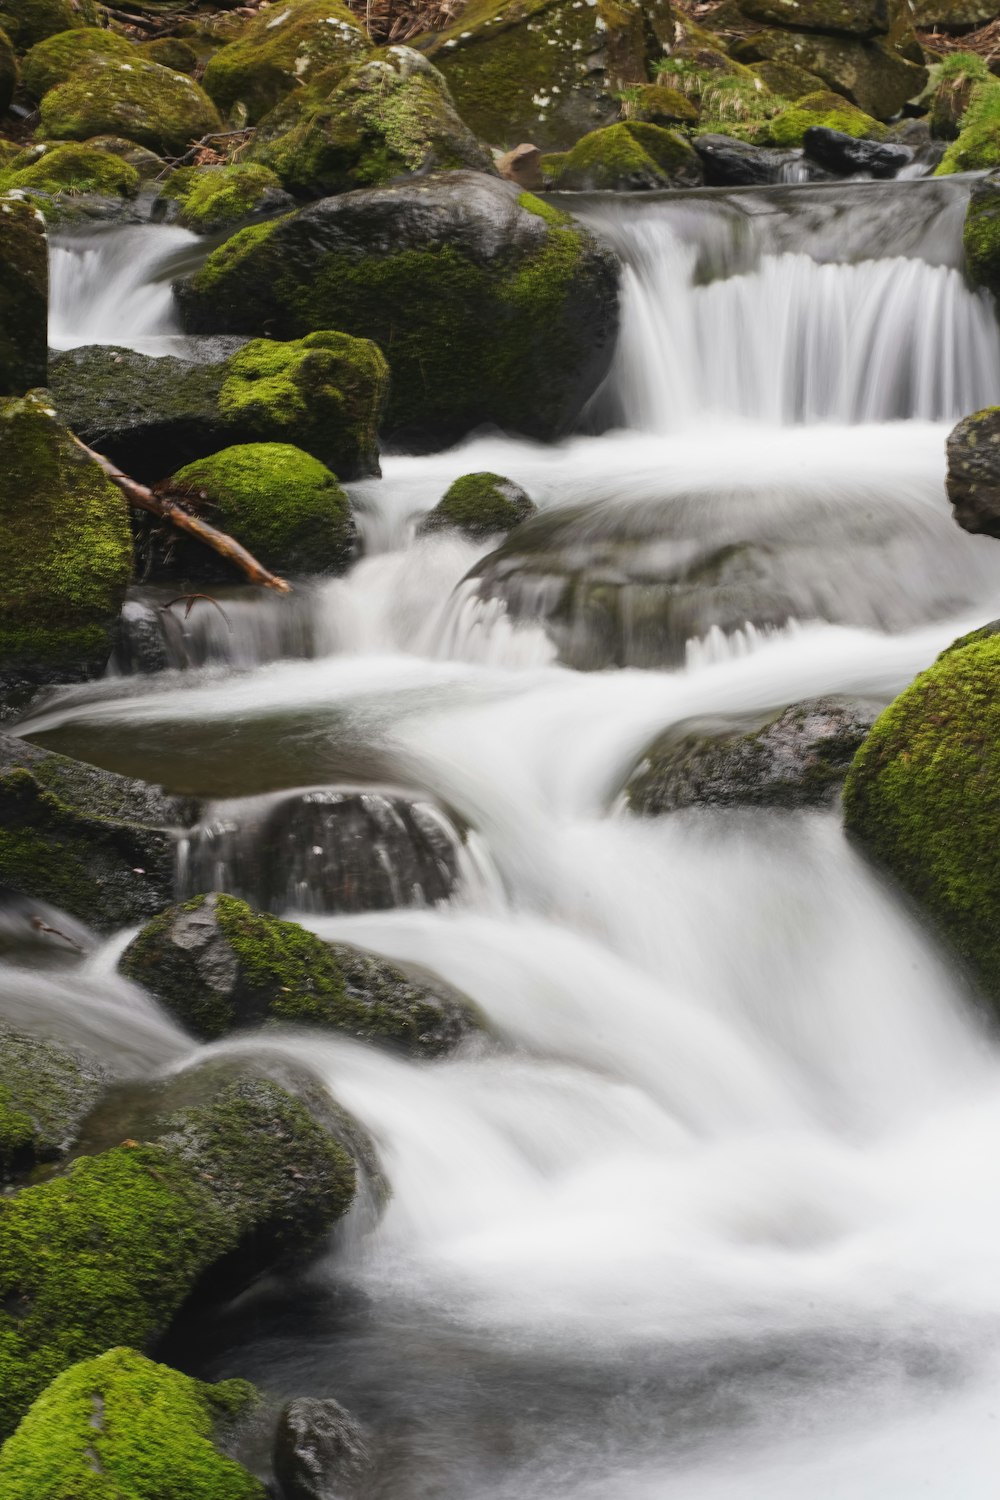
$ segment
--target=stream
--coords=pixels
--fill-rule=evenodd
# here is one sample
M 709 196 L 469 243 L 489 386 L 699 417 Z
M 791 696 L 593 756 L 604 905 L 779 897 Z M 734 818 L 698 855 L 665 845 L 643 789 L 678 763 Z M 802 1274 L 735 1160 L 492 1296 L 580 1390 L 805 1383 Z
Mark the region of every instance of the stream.
M 377 1223 L 360 1207 L 318 1263 L 297 1279 L 270 1279 L 179 1335 L 174 1357 L 210 1379 L 239 1374 L 280 1395 L 335 1395 L 376 1434 L 376 1500 L 703 1500 L 995 1500 L 1000 1449 L 1000 1174 L 1000 1054 L 948 959 L 843 837 L 838 812 L 692 811 L 646 820 L 628 814 L 621 790 L 648 743 L 665 730 L 747 724 L 800 700 L 837 692 L 884 705 L 952 639 L 998 613 L 1000 549 L 957 528 L 944 493 L 944 438 L 959 416 L 1000 400 L 1000 333 L 988 298 L 965 286 L 960 243 L 968 178 L 564 199 L 623 259 L 623 327 L 612 372 L 576 436 L 549 448 L 487 431 L 434 456 L 383 455 L 383 477 L 351 484 L 364 553 L 345 578 L 299 580 L 291 600 L 233 587 L 216 610 L 160 626 L 161 671 L 140 671 L 127 649 L 102 681 L 52 693 L 15 732 L 44 745 L 205 799 L 205 814 L 178 849 L 178 890 L 267 886 L 312 929 L 433 970 L 472 998 L 489 1019 L 495 1040 L 440 1062 L 409 1062 L 354 1042 L 295 1030 L 197 1048 L 147 996 L 114 973 L 127 932 L 62 968 L 0 966 L 11 1017 L 58 1013 L 65 1029 L 117 1054 L 137 1076 L 183 1067 L 208 1051 L 280 1050 L 317 1072 L 374 1137 L 393 1196 Z M 161 353 L 185 348 L 172 312 L 170 271 L 197 247 L 187 232 L 148 225 L 64 240 L 53 252 L 52 339 L 58 347 L 102 341 Z M 419 834 L 451 850 L 457 876 L 449 899 L 399 873 L 385 909 L 345 915 L 328 897 L 310 805 L 343 789 L 408 799 Z M 500 549 L 414 528 L 455 476 L 490 469 L 522 484 L 543 513 Z M 126 641 L 158 619 L 155 591 L 137 591 L 127 610 Z

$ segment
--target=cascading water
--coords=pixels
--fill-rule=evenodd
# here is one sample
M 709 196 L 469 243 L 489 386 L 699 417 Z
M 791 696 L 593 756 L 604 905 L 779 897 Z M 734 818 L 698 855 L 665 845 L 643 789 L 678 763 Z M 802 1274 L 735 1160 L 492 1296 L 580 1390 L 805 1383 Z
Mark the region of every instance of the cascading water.
M 272 629 L 280 601 L 227 601 L 229 628 L 210 610 L 161 668 L 54 695 L 19 731 L 50 745 L 224 804 L 238 840 L 311 788 L 395 787 L 470 830 L 449 902 L 303 916 L 318 931 L 433 970 L 473 999 L 491 1023 L 490 1042 L 448 1061 L 418 1064 L 318 1034 L 267 1032 L 221 1048 L 284 1050 L 314 1069 L 374 1135 L 393 1196 L 378 1227 L 356 1225 L 306 1277 L 268 1285 L 179 1336 L 186 1358 L 212 1374 L 244 1374 L 277 1393 L 337 1395 L 369 1425 L 379 1461 L 371 1493 L 389 1500 L 687 1500 L 896 1499 L 993 1500 L 996 1345 L 1000 1062 L 951 966 L 844 840 L 836 813 L 689 812 L 644 822 L 623 810 L 619 791 L 647 744 L 666 729 L 735 724 L 818 694 L 886 701 L 956 635 L 996 613 L 1000 557 L 953 526 L 943 492 L 943 438 L 962 405 L 1000 400 L 1000 344 L 992 314 L 961 282 L 958 231 L 964 182 L 692 195 L 578 205 L 626 256 L 625 333 L 602 410 L 626 427 L 545 449 L 495 435 L 433 457 L 384 459 L 384 478 L 353 486 L 366 555 L 345 579 L 310 585 L 303 634 Z M 123 936 L 48 969 L 14 957 L 1 974 L 22 1015 L 64 1013 L 135 1072 L 175 1067 L 204 1054 L 112 971 Z M 412 531 L 454 477 L 477 468 L 523 483 L 542 512 L 498 552 Z M 792 310 L 777 326 L 770 291 L 783 285 Z M 307 818 L 300 853 L 327 836 Z M 656 595 L 656 631 L 639 608 Z

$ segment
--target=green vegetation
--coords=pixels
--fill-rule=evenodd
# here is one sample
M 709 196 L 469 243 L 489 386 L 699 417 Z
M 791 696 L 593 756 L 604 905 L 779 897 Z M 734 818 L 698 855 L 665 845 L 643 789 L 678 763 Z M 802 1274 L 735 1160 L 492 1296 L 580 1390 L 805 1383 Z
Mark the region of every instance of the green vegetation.
M 0 1185 L 30 1171 L 37 1164 L 56 1160 L 68 1150 L 82 1121 L 106 1085 L 107 1077 L 94 1057 L 33 1034 L 19 1031 L 0 1019 Z
M 135 49 L 124 37 L 103 28 L 82 27 L 58 33 L 38 43 L 28 52 L 23 65 L 23 80 L 25 88 L 34 99 L 39 100 L 51 89 L 69 80 L 78 69 L 90 63 L 112 60 L 132 55 Z
M 542 165 L 549 186 L 559 190 L 629 190 L 697 184 L 701 179 L 701 168 L 696 154 L 682 135 L 651 124 L 624 122 L 584 135 L 569 152 L 544 158 Z
M 974 190 L 967 210 L 963 234 L 963 241 L 969 275 L 973 282 L 990 290 L 995 296 L 1000 297 L 1000 185 L 988 178 Z
M 13 99 L 19 78 L 19 72 L 17 60 L 13 45 L 5 31 L 0 28 L 0 115 L 6 113 Z
M 806 130 L 815 127 L 830 129 L 855 138 L 881 140 L 886 136 L 885 126 L 851 105 L 840 95 L 828 92 L 807 95 L 777 115 L 768 126 L 768 139 L 775 145 L 784 147 L 801 146 Z
M 50 147 L 44 146 L 32 148 L 22 153 L 5 169 L 0 172 L 0 191 L 18 190 L 56 194 L 61 193 L 96 193 L 108 196 L 134 197 L 138 193 L 141 181 L 138 171 L 123 158 L 85 144 L 71 142 Z
M 97 19 L 95 7 L 86 1 L 76 10 L 70 0 L 0 0 L 0 26 L 8 35 L 18 51 L 23 52 L 49 37 L 73 28 L 92 25 Z
M 996 168 L 1000 163 L 1000 82 L 992 80 L 972 85 L 968 105 L 961 122 L 961 129 L 956 140 L 950 144 L 937 170 L 936 175 Z
M 225 114 L 242 105 L 250 124 L 255 124 L 292 91 L 312 81 L 323 69 L 353 61 L 370 49 L 355 15 L 339 0 L 285 0 L 278 15 L 267 9 L 249 23 L 240 37 L 215 53 L 207 66 L 203 80 L 206 91 Z
M 287 207 L 289 202 L 276 175 L 264 166 L 251 164 L 181 168 L 175 171 L 162 186 L 162 197 L 179 202 L 181 212 L 179 221 L 183 226 L 204 233 L 235 229 L 244 221 L 265 208 L 280 195 Z
M 83 65 L 64 83 L 47 92 L 40 106 L 42 132 L 47 138 L 84 140 L 102 134 L 122 135 L 154 151 L 179 154 L 204 135 L 221 128 L 221 121 L 211 100 L 190 77 L 139 58 L 130 61 L 98 60 Z

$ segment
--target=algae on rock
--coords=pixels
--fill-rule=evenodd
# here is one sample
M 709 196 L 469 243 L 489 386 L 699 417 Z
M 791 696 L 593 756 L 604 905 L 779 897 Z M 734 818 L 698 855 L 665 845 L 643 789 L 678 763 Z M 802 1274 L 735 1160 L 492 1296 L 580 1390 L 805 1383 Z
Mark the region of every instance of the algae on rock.
M 141 183 L 138 171 L 121 157 L 87 143 L 72 142 L 53 146 L 41 145 L 25 150 L 0 172 L 0 191 L 16 190 L 31 193 L 90 193 L 131 198 L 138 193 Z

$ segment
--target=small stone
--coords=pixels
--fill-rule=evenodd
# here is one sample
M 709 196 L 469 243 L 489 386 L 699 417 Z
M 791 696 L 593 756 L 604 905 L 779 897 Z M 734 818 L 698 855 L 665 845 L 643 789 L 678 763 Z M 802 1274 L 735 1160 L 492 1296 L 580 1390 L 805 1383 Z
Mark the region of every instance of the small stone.
M 299 1398 L 290 1402 L 281 1413 L 275 1437 L 273 1464 L 285 1500 L 350 1500 L 374 1462 L 365 1431 L 349 1411 L 334 1399 Z
M 522 143 L 512 150 L 495 157 L 495 165 L 501 177 L 514 182 L 528 190 L 538 190 L 545 186 L 541 165 L 541 150 L 531 143 Z

